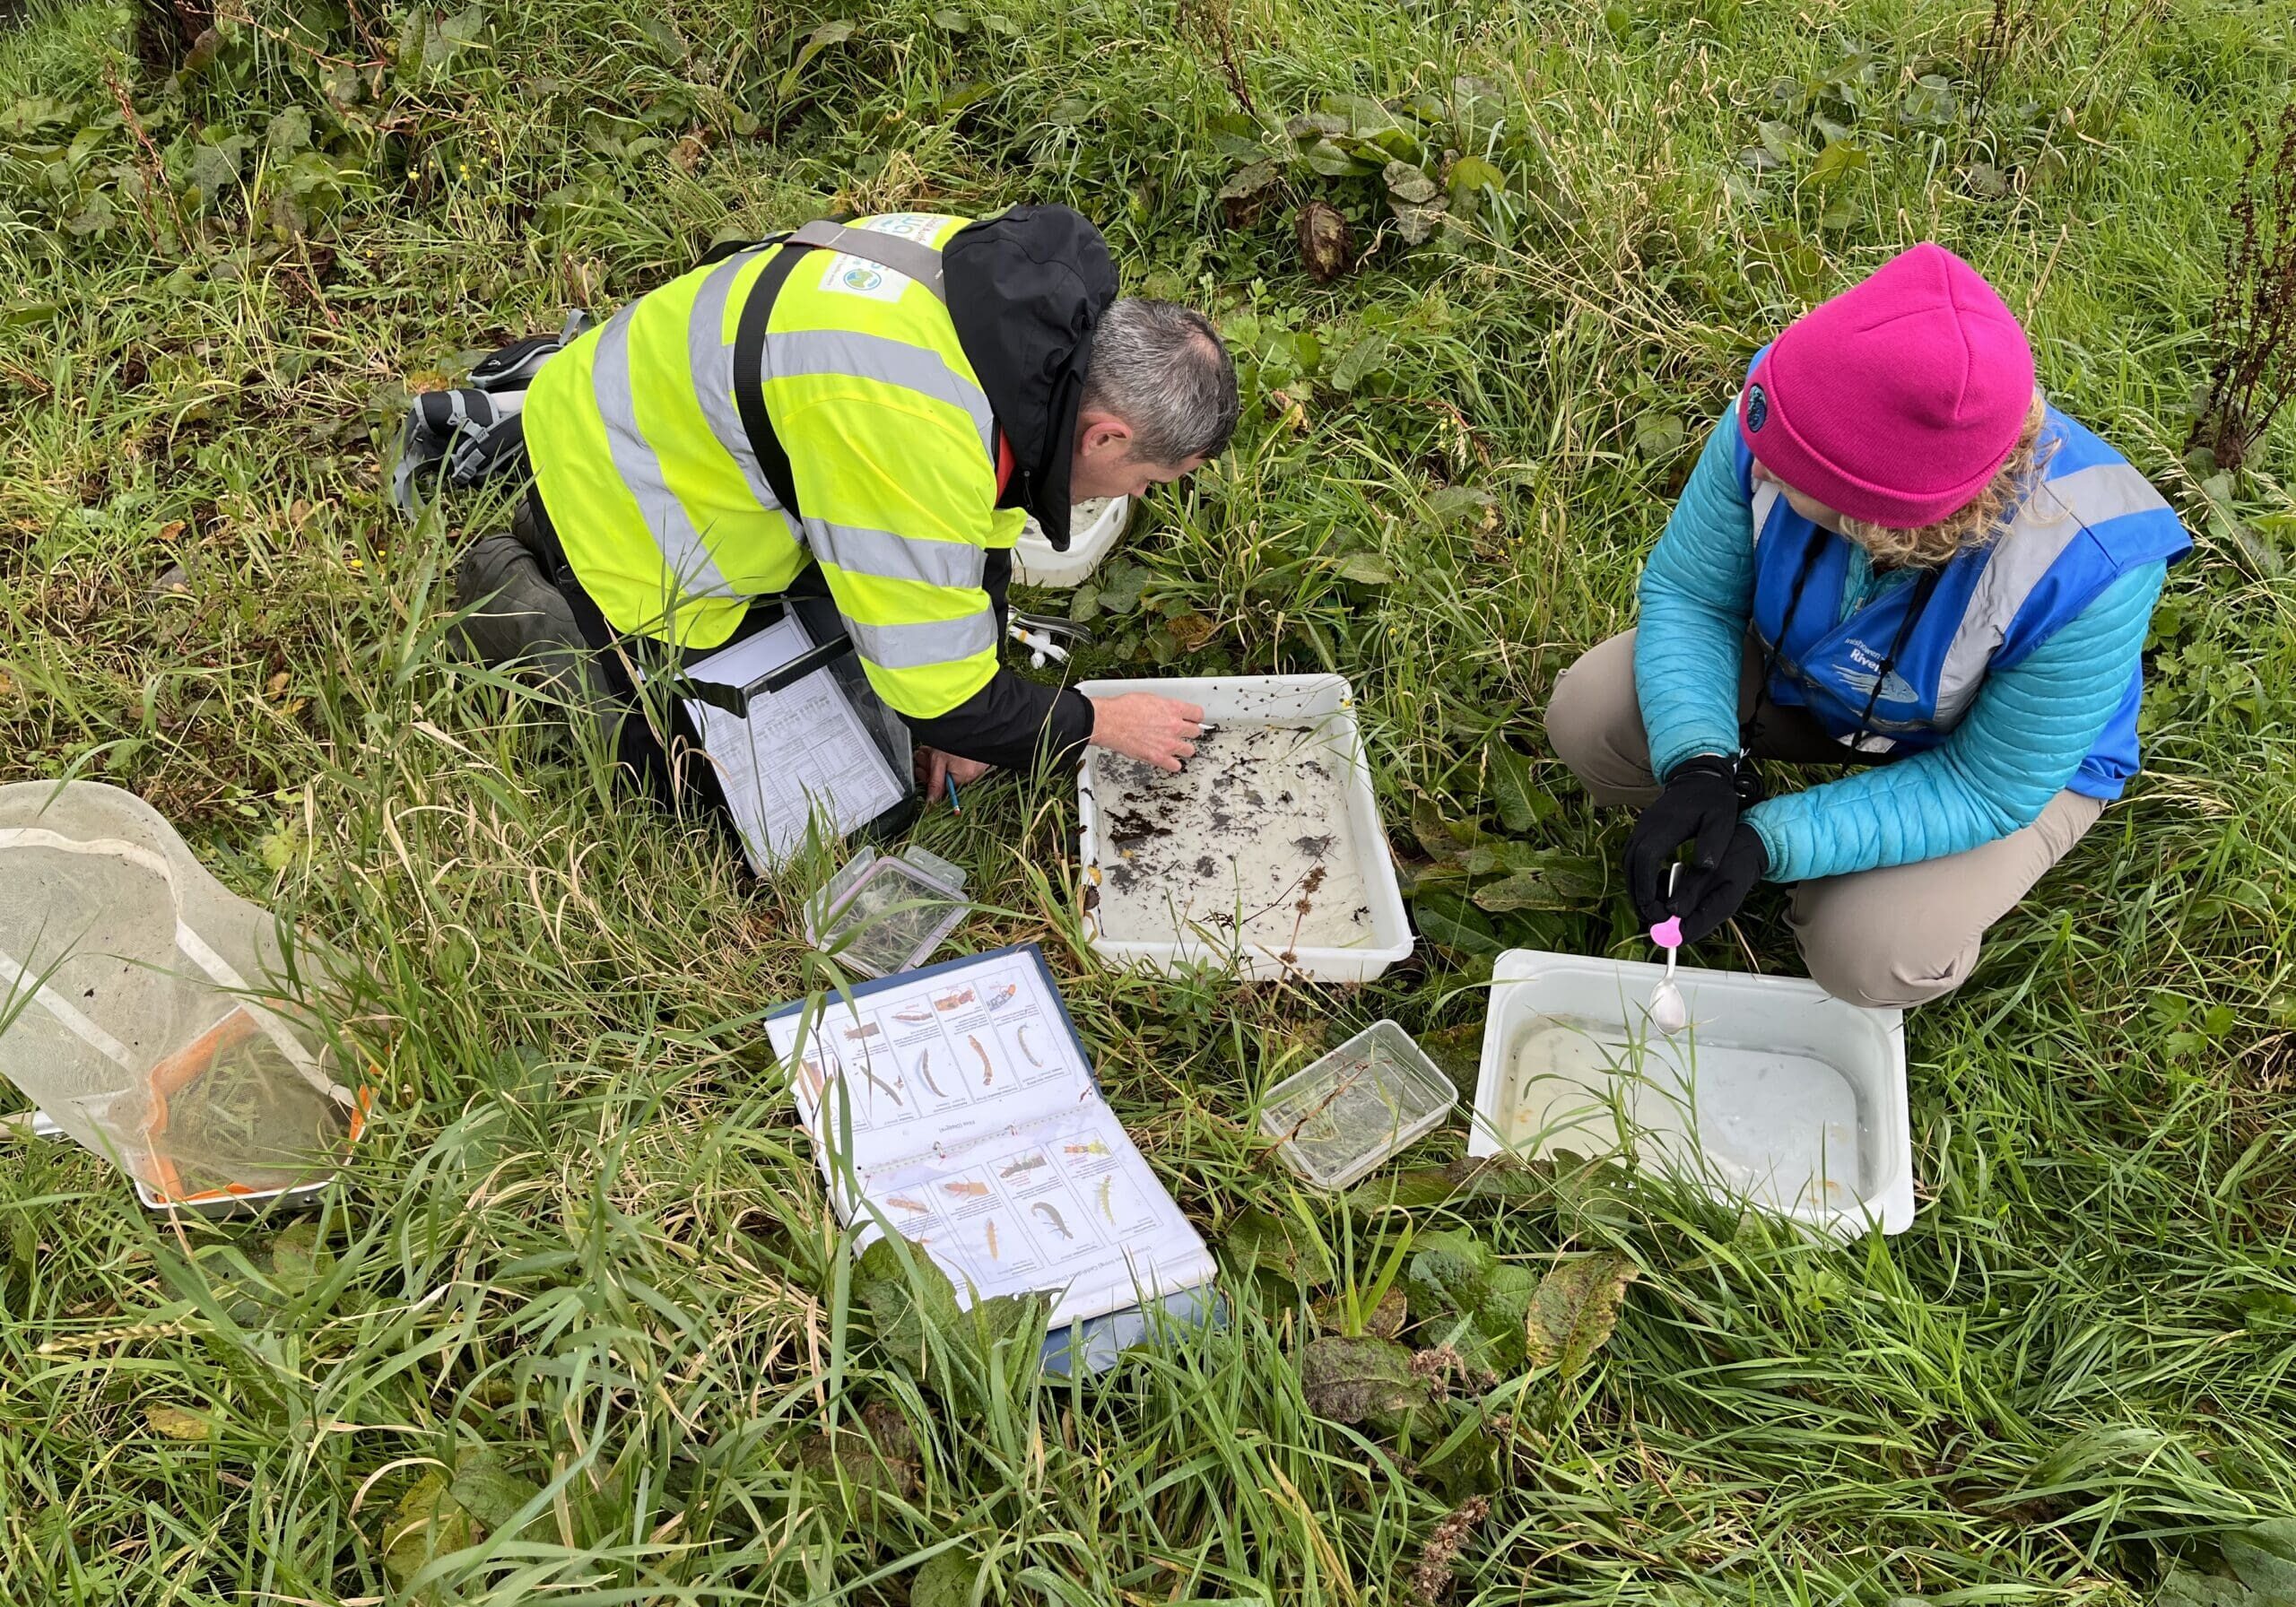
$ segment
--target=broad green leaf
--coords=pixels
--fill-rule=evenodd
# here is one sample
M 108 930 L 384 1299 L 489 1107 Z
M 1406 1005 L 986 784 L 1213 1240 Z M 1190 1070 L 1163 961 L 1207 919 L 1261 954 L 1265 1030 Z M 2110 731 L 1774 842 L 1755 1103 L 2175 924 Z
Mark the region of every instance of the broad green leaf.
M 1145 569 L 1126 560 L 1109 566 L 1102 573 L 1098 586 L 1099 605 L 1109 614 L 1121 615 L 1132 612 L 1139 606 L 1143 592 L 1152 578 Z
M 1486 747 L 1492 793 L 1502 824 L 1509 831 L 1525 832 L 1533 829 L 1541 816 L 1535 796 L 1538 792 L 1532 780 L 1530 760 L 1502 740 L 1494 738 Z
M 963 1315 L 987 1350 L 1024 1341 L 1032 1347 L 1040 1342 L 1046 1330 L 1047 1307 L 1042 1298 L 1030 1295 L 1004 1295 L 978 1301 Z
M 200 143 L 194 147 L 187 173 L 189 187 L 196 191 L 203 204 L 212 208 L 222 195 L 238 187 L 244 152 L 252 143 L 248 136 L 234 135 L 218 140 Z
M 17 141 L 27 141 L 34 135 L 48 129 L 66 127 L 82 117 L 79 103 L 43 95 L 34 95 L 17 100 L 0 114 L 0 135 Z
M 1938 126 L 1951 121 L 1957 113 L 1958 104 L 1950 79 L 1941 74 L 1924 74 L 1907 92 L 1901 104 L 1901 116 L 1906 122 L 1920 126 Z
M 385 1571 L 395 1584 L 404 1586 L 432 1559 L 465 1549 L 484 1538 L 482 1525 L 449 1494 L 448 1475 L 442 1468 L 430 1468 L 392 1510 L 379 1538 Z
M 970 26 L 969 21 L 961 12 L 951 7 L 943 7 L 935 10 L 930 13 L 930 20 L 938 27 L 948 32 L 961 34 L 967 31 Z
M 1380 554 L 1366 551 L 1357 551 L 1344 555 L 1335 564 L 1335 572 L 1342 578 L 1352 583 L 1373 586 L 1383 586 L 1394 584 L 1398 578 L 1395 570 Z
M 799 1464 L 828 1485 L 849 1487 L 855 1517 L 872 1522 L 887 1504 L 912 1498 L 921 1484 L 915 1436 L 896 1407 L 883 1402 L 865 1409 L 858 1422 L 848 1419 L 832 1433 L 824 1429 L 806 1435 L 798 1446 Z
M 1387 162 L 1383 171 L 1383 178 L 1389 195 L 1398 202 L 1422 204 L 1433 200 L 1439 193 L 1439 187 L 1417 166 L 1400 161 Z
M 1351 178 L 1365 176 L 1379 170 L 1379 163 L 1356 156 L 1330 138 L 1318 138 L 1303 152 L 1303 158 L 1312 170 L 1326 178 Z
M 1583 856 L 1557 853 L 1551 866 L 1531 865 L 1513 869 L 1501 880 L 1474 890 L 1473 899 L 1479 908 L 1495 914 L 1524 910 L 1566 910 L 1582 908 L 1600 892 L 1600 880 L 1587 877 Z
M 857 25 L 853 19 L 832 19 L 817 26 L 800 48 L 795 58 L 778 83 L 778 96 L 785 100 L 795 94 L 801 82 L 804 70 L 822 51 L 852 37 Z
M 1835 139 L 1821 151 L 1812 166 L 1810 176 L 1813 182 L 1822 186 L 1838 182 L 1854 173 L 1870 168 L 1871 153 L 1862 145 L 1849 140 Z
M 1389 336 L 1383 331 L 1374 329 L 1352 344 L 1333 367 L 1329 378 L 1334 388 L 1344 392 L 1351 391 L 1366 378 L 1381 369 L 1390 345 Z
M 1425 794 L 1414 794 L 1411 807 L 1411 818 L 1413 833 L 1422 851 L 1439 862 L 1454 859 L 1460 855 L 1463 845 L 1437 805 Z
M 1422 1232 L 1416 1236 L 1402 1277 L 1415 1316 L 1423 1319 L 1435 1314 L 1472 1309 L 1490 1273 L 1500 1265 L 1494 1252 L 1472 1231 L 1453 1229 Z
M 531 1480 L 508 1472 L 492 1452 L 480 1451 L 465 1455 L 448 1486 L 448 1493 L 460 1507 L 490 1530 L 499 1530 L 511 1523 L 524 1507 L 540 1494 L 541 1487 Z
M 455 48 L 475 41 L 483 36 L 485 27 L 484 6 L 480 4 L 474 4 L 440 22 L 438 33 L 445 48 L 445 54 L 450 54 Z
M 2266 1607 L 2254 1592 L 2237 1580 L 2176 1567 L 2169 1570 L 2153 1599 L 2152 1607 Z
M 1300 1288 L 1313 1288 L 1330 1281 L 1335 1271 L 1328 1251 L 1319 1239 L 1296 1221 L 1258 1209 L 1248 1209 L 1239 1213 L 1228 1229 L 1222 1244 L 1229 1255 L 1239 1267 L 1268 1273 Z
M 208 1419 L 180 1408 L 164 1404 L 155 1404 L 145 1407 L 146 1421 L 155 1432 L 170 1439 L 189 1442 L 202 1442 L 212 1438 L 213 1426 Z
M 299 107 L 290 106 L 274 116 L 267 126 L 265 137 L 266 150 L 275 157 L 288 156 L 310 145 L 313 125 L 309 112 Z
M 1639 1269 L 1625 1256 L 1614 1251 L 1601 1251 L 1555 1266 L 1540 1279 L 1528 1307 L 1526 1328 L 1528 1359 L 1536 1366 L 1553 1368 L 1563 1378 L 1576 1374 L 1596 1350 L 1610 1339 L 1619 1317 L 1628 1284 L 1639 1276 Z
M 911 1581 L 909 1593 L 909 1607 L 970 1607 L 979 1570 L 978 1560 L 961 1548 L 938 1553 L 922 1565 Z
M 1324 116 L 1340 120 L 1345 132 L 1361 138 L 1369 138 L 1397 126 L 1396 117 L 1380 102 L 1367 97 L 1350 94 L 1335 94 L 1325 98 L 1322 108 Z
M 1446 889 L 1427 891 L 1413 900 L 1413 916 L 1420 932 L 1431 942 L 1468 955 L 1498 955 L 1506 948 L 1484 915 Z
M 952 1283 L 930 1257 L 892 1236 L 883 1236 L 870 1244 L 857 1258 L 852 1276 L 854 1295 L 872 1316 L 879 1340 L 893 1353 L 915 1367 L 923 1368 L 927 1358 L 926 1333 L 934 1331 L 945 1332 L 961 1316 Z
M 1524 1362 L 1526 1322 L 1535 1282 L 1527 1270 L 1503 1263 L 1473 1232 L 1447 1229 L 1416 1238 L 1404 1276 L 1413 1316 L 1428 1327 L 1427 1342 L 1451 1344 L 1472 1367 L 1498 1376 L 1516 1372 Z
M 1408 1421 L 1413 1414 L 1430 1404 L 1429 1382 L 1413 1373 L 1411 1352 L 1397 1342 L 1370 1337 L 1323 1336 L 1308 1343 L 1299 1365 L 1303 1394 L 1309 1407 L 1321 1416 L 1344 1423 L 1367 1422 L 1383 1429 Z
M 1686 439 L 1686 428 L 1681 416 L 1669 414 L 1646 414 L 1637 421 L 1634 431 L 1634 445 L 1638 454 L 1647 458 L 1657 458 L 1670 456 L 1681 449 Z
M 1390 209 L 1396 220 L 1397 232 L 1407 245 L 1421 245 L 1432 238 L 1436 230 L 1448 214 L 1447 204 L 1439 200 L 1422 204 L 1404 203 L 1390 195 Z
M 1757 126 L 1761 147 L 1780 165 L 1790 165 L 1798 152 L 1796 133 L 1789 126 L 1777 120 L 1764 119 Z
M 2268 1520 L 2222 1538 L 2221 1544 L 2226 1563 L 2240 1581 L 2275 1607 L 2286 1607 L 2296 1603 L 2296 1516 Z
M 298 1295 L 322 1280 L 334 1269 L 334 1255 L 319 1243 L 317 1223 L 308 1220 L 292 1223 L 274 1237 L 272 1245 L 273 1281 L 283 1292 Z
M 1502 193 L 1507 187 L 1504 171 L 1489 161 L 1474 156 L 1463 156 L 1453 164 L 1448 177 L 1448 188 L 1455 196 L 1464 196 L 1482 188 Z
M 1217 193 L 1217 198 L 1224 201 L 1244 199 L 1259 193 L 1275 183 L 1279 176 L 1277 165 L 1273 161 L 1262 160 L 1251 163 L 1230 177 Z

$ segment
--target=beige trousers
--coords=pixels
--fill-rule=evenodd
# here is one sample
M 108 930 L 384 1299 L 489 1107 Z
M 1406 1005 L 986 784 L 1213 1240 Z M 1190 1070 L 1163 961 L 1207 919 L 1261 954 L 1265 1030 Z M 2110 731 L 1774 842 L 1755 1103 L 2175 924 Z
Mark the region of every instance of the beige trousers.
M 2103 803 L 2067 790 L 2059 792 L 2032 825 L 1964 852 L 1913 864 L 1804 882 L 1793 890 L 1788 919 L 1811 976 L 1838 998 L 1872 1007 L 1908 1007 L 1956 989 L 1974 969 L 1985 934 L 2080 838 L 2102 813 Z M 1545 717 L 1549 743 L 1598 802 L 1639 807 L 1658 795 L 1633 679 L 1634 631 L 1629 630 L 1589 649 L 1560 677 Z M 1813 717 L 1802 709 L 1768 707 L 1748 739 L 1756 756 L 1792 764 L 1865 762 L 1832 740 Z M 1740 675 L 1740 719 L 1751 717 L 1761 666 L 1751 642 Z

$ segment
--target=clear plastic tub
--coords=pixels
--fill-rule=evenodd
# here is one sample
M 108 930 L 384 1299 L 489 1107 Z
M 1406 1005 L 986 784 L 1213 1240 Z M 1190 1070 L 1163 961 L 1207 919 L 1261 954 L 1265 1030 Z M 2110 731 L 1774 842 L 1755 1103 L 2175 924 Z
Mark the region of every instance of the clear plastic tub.
M 1830 1231 L 1852 1235 L 1876 1222 L 1889 1235 L 1910 1226 L 1916 1209 L 1901 1013 L 1852 1007 L 1805 979 L 1678 969 L 1674 978 L 1691 1017 L 1687 1029 L 1670 1037 L 1650 1026 L 1647 1003 L 1663 965 L 1514 950 L 1498 960 L 1483 1047 L 1469 1153 L 1622 1155 L 1645 1170 L 1686 1177 L 1723 1200 L 1743 1201 Z
M 185 1201 L 174 1201 L 156 1191 L 140 1178 L 131 1178 L 137 1199 L 147 1210 L 156 1212 L 176 1212 L 217 1220 L 270 1215 L 288 1215 L 315 1208 L 337 1178 L 334 1172 L 313 1180 L 286 1187 L 228 1194 L 208 1194 Z M 65 1131 L 42 1111 L 31 1112 L 25 1129 L 34 1137 L 63 1139 Z
M 1221 741 L 1265 729 L 1288 733 L 1284 750 L 1295 767 L 1277 787 L 1302 796 L 1255 801 L 1247 786 L 1216 794 L 1228 758 L 1208 743 L 1183 776 L 1143 782 L 1145 768 L 1094 749 L 1078 775 L 1084 930 L 1092 949 L 1112 965 L 1166 971 L 1211 965 L 1252 979 L 1365 982 L 1409 955 L 1413 943 L 1346 679 L 1335 674 L 1094 681 L 1079 684 L 1088 697 L 1111 697 L 1143 691 L 1200 705 Z M 1170 804 L 1151 807 L 1141 801 L 1169 784 Z M 1301 824 L 1320 810 L 1323 824 Z
M 1032 517 L 1027 521 L 1014 548 L 1015 578 L 1024 584 L 1044 586 L 1075 586 L 1086 579 L 1116 545 L 1129 520 L 1133 507 L 1129 498 L 1120 496 L 1100 501 L 1081 503 L 1073 511 L 1071 544 L 1065 553 L 1053 548 Z
M 1281 1157 L 1312 1185 L 1332 1190 L 1346 1187 L 1439 1125 L 1456 1103 L 1456 1089 L 1398 1024 L 1383 1019 L 1269 1091 L 1259 1120 L 1263 1133 L 1278 1142 Z
M 895 856 L 880 856 L 874 847 L 864 847 L 808 903 L 805 918 L 808 941 L 857 973 L 874 979 L 922 965 L 975 907 L 964 893 L 967 875 L 963 869 L 912 845 Z

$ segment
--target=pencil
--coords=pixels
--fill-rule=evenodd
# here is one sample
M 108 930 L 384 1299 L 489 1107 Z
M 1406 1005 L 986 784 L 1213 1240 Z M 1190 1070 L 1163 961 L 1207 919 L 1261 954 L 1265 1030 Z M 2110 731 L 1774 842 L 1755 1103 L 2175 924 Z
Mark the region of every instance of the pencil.
M 952 812 L 961 812 L 961 807 L 959 799 L 958 788 L 952 774 L 944 772 L 944 781 Z

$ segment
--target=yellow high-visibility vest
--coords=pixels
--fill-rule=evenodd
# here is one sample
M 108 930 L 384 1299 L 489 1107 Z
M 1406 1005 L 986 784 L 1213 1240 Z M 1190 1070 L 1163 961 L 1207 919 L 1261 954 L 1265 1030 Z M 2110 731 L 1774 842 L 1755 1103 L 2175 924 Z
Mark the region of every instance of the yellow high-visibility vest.
M 983 581 L 987 552 L 1013 545 L 1025 515 L 997 508 L 996 433 L 989 404 L 944 306 L 926 285 L 873 262 L 825 248 L 800 257 L 771 307 L 762 361 L 764 406 L 790 465 L 801 521 L 782 510 L 744 430 L 735 391 L 734 337 L 748 295 L 780 244 L 699 268 L 640 298 L 542 367 L 526 395 L 524 431 L 538 489 L 575 577 L 616 630 L 703 650 L 726 641 L 753 599 L 779 595 L 817 559 L 874 688 L 892 709 L 924 719 L 950 712 L 984 686 L 997 669 L 997 625 Z M 969 219 L 902 213 L 857 220 L 851 226 L 915 239 L 938 250 Z

